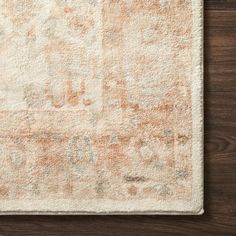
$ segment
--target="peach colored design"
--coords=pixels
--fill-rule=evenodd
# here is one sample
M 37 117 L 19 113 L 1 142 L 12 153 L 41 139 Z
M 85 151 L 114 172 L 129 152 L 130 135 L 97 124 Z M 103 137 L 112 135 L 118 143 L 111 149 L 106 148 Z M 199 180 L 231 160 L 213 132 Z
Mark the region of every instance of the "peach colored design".
M 54 0 L 36 1 L 0 0 L 0 156 L 0 213 L 56 213 L 124 213 L 197 214 L 202 213 L 202 162 L 201 129 L 202 112 L 201 105 L 201 4 L 180 0 Z

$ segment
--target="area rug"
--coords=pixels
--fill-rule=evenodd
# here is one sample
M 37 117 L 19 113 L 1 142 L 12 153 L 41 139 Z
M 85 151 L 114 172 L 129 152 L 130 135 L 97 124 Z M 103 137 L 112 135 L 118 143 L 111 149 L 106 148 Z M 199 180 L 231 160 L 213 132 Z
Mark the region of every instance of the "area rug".
M 203 214 L 203 127 L 202 90 L 202 2 L 197 0 L 21 0 L 0 0 L 0 169 L 0 214 Z

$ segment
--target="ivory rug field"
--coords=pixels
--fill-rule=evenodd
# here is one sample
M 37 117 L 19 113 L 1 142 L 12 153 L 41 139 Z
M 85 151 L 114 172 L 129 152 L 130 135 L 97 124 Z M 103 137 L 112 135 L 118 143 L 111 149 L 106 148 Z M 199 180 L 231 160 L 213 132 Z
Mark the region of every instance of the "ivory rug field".
M 203 120 L 202 97 L 202 0 L 0 0 L 0 214 L 203 214 L 203 175 L 202 126 Z

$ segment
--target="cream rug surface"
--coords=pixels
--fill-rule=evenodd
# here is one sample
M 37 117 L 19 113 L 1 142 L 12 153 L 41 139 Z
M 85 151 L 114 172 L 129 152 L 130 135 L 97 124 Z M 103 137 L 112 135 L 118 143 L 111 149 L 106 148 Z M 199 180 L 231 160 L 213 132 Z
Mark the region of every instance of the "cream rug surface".
M 203 149 L 202 68 L 202 0 L 0 0 L 0 214 L 203 214 Z

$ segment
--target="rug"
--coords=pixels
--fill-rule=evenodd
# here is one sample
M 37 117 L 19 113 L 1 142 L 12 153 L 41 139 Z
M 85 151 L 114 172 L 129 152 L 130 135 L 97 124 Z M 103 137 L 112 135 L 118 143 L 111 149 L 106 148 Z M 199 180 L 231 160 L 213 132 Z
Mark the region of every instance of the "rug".
M 202 2 L 193 0 L 8 0 L 0 0 L 0 168 L 0 214 L 203 214 L 203 145 L 202 70 Z

